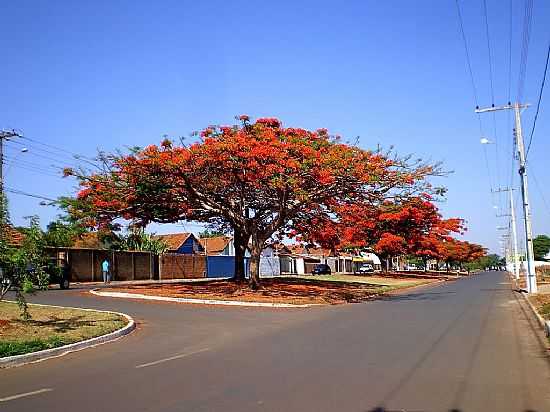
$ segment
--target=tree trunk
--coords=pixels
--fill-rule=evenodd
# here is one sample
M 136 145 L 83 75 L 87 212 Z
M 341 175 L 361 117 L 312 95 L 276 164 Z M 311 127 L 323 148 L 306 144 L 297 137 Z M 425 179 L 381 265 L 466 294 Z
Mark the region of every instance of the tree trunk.
M 260 258 L 261 250 L 256 250 L 252 249 L 250 260 L 250 271 L 249 286 L 253 289 L 260 289 L 260 271 L 259 273 L 260 265 Z
M 260 240 L 255 236 L 253 234 L 252 239 L 251 251 L 250 264 L 250 273 L 249 286 L 255 290 L 260 288 L 260 260 L 261 254 L 264 244 L 264 242 Z
M 426 258 L 422 258 L 422 259 L 424 266 L 424 271 L 427 272 L 428 272 L 428 264 L 427 266 L 428 259 Z
M 249 237 L 242 233 L 238 231 L 234 230 L 234 236 L 233 238 L 235 254 L 235 259 L 234 276 L 233 280 L 238 283 L 245 283 L 245 257 L 246 249 Z

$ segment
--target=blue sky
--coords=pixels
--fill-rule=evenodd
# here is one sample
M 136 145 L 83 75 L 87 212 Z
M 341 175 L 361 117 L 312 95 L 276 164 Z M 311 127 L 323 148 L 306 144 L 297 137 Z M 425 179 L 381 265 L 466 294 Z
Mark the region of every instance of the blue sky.
M 287 125 L 309 128 L 323 127 L 350 139 L 360 136 L 360 144 L 366 148 L 395 145 L 396 152 L 444 161 L 445 168 L 455 173 L 440 181 L 449 188 L 448 200 L 440 206 L 446 216 L 461 216 L 469 221 L 468 239 L 497 249 L 495 204 L 505 213 L 506 199 L 490 196 L 489 187 L 509 184 L 511 172 L 511 129 L 507 112 L 496 114 L 497 136 L 493 136 L 493 115 L 483 115 L 484 135 L 499 144 L 487 147 L 491 184 L 484 158 L 454 0 L 366 1 L 343 2 L 283 1 L 272 2 L 178 1 L 2 2 L 0 34 L 2 92 L 0 102 L 0 128 L 17 128 L 34 141 L 7 142 L 6 149 L 8 160 L 6 186 L 50 197 L 74 193 L 74 182 L 57 177 L 51 165 L 76 163 L 69 153 L 92 156 L 98 151 L 160 142 L 164 134 L 181 137 L 210 124 L 229 124 L 237 114 L 278 117 Z M 550 186 L 546 159 L 550 150 L 550 95 L 546 90 L 528 163 L 536 179 L 530 182 L 535 234 L 550 233 Z M 480 104 L 491 105 L 488 56 L 482 1 L 460 1 Z M 487 0 L 492 55 L 495 104 L 508 101 L 509 2 L 502 0 Z M 550 34 L 550 2 L 535 0 L 525 87 L 525 100 L 536 105 Z M 10 193 L 10 213 L 15 224 L 25 224 L 24 216 L 38 214 L 45 224 L 57 214 L 54 208 L 41 206 L 38 199 Z M 512 100 L 517 94 L 524 0 L 513 0 Z M 535 107 L 523 113 L 525 133 L 530 133 Z M 29 153 L 17 154 L 25 146 Z

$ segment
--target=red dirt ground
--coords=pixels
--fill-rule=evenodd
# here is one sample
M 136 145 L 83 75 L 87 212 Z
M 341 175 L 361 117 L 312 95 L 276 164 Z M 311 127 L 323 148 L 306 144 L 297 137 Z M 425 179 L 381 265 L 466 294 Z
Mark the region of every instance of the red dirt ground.
M 9 326 L 10 328 L 10 321 L 5 319 L 0 319 L 0 328 L 6 328 L 6 330 Z
M 262 288 L 256 291 L 252 290 L 246 285 L 241 285 L 228 281 L 218 281 L 195 283 L 167 284 L 157 285 L 134 285 L 122 287 L 102 289 L 104 291 L 124 292 L 158 296 L 188 298 L 230 300 L 301 304 L 332 304 L 361 302 L 377 296 L 385 289 L 379 286 L 357 283 L 345 283 L 325 281 L 317 281 L 285 279 L 263 279 Z

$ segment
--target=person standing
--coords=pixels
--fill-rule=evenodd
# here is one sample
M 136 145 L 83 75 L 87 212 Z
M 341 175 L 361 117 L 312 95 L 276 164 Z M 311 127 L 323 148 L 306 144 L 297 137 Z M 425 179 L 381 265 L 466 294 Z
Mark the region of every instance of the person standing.
M 103 277 L 103 281 L 105 284 L 110 283 L 111 279 L 109 267 L 110 266 L 109 263 L 108 259 L 105 258 L 101 264 L 102 268 Z

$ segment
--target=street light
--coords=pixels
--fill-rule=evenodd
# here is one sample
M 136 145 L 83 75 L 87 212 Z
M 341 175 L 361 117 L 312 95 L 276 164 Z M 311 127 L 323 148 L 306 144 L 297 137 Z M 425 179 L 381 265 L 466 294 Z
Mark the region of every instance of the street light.
M 485 145 L 488 144 L 492 144 L 494 143 L 487 138 L 483 137 L 480 139 L 480 143 Z
M 29 151 L 28 148 L 25 147 L 20 150 L 10 163 L 8 168 L 6 171 L 6 176 L 8 175 L 11 170 L 13 166 L 16 162 L 19 157 L 22 153 L 26 153 Z

